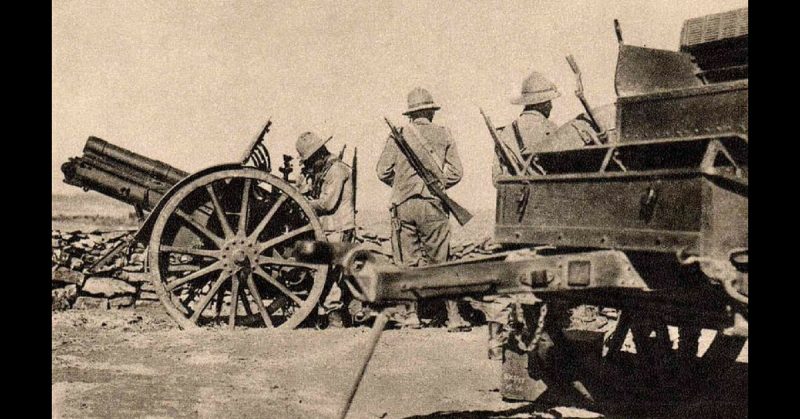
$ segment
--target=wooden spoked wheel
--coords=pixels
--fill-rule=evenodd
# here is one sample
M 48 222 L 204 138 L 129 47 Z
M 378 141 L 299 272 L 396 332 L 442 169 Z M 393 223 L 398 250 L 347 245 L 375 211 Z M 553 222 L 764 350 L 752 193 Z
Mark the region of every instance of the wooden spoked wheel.
M 320 222 L 307 202 L 290 184 L 265 172 L 249 168 L 219 170 L 199 177 L 180 187 L 166 202 L 155 221 L 148 249 L 149 264 L 155 289 L 170 316 L 184 329 L 225 323 L 231 328 L 238 326 L 294 328 L 301 324 L 314 310 L 322 292 L 328 269 L 327 265 L 308 264 L 293 260 L 290 255 L 298 240 L 325 240 Z

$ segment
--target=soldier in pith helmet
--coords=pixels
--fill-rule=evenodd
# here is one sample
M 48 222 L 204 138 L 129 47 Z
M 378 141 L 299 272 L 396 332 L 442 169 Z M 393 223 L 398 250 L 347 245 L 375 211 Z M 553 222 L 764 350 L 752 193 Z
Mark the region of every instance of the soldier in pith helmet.
M 509 126 L 502 128 L 499 137 L 509 148 L 512 152 L 521 157 L 523 161 L 527 161 L 531 154 L 547 150 L 556 139 L 555 133 L 559 126 L 548 119 L 552 108 L 552 101 L 561 95 L 556 86 L 550 81 L 538 72 L 534 71 L 522 82 L 521 95 L 510 100 L 512 104 L 525 106 L 522 112 Z M 502 173 L 508 173 L 508 168 L 503 166 L 496 158 L 493 169 L 493 178 Z
M 448 257 L 450 240 L 449 214 L 438 197 L 431 192 L 391 138 L 388 138 L 376 168 L 379 179 L 392 188 L 390 213 L 392 221 L 392 244 L 395 262 L 403 266 L 417 266 L 446 262 Z M 410 145 L 417 144 L 419 148 L 415 153 L 429 153 L 438 165 L 435 170 L 445 188 L 449 188 L 461 181 L 463 170 L 455 142 L 449 129 L 432 122 L 435 112 L 440 109 L 429 92 L 421 88 L 415 88 L 407 95 L 408 109 L 403 113 L 411 120 L 400 130 Z M 456 301 L 446 300 L 446 305 L 449 331 L 465 331 L 470 329 L 469 324 L 460 315 Z M 419 320 L 414 303 L 408 306 L 407 316 L 399 322 L 404 326 L 419 327 Z
M 355 222 L 355 213 L 352 203 L 352 169 L 329 151 L 324 144 L 331 139 L 324 140 L 313 132 L 305 132 L 298 137 L 296 147 L 303 169 L 304 179 L 300 189 L 310 197 L 309 203 L 319 217 L 327 240 L 331 242 L 352 242 L 354 238 Z M 329 327 L 339 327 L 343 325 L 344 300 L 343 287 L 339 287 L 340 272 L 333 268 L 330 273 L 323 292 L 320 314 L 327 315 Z

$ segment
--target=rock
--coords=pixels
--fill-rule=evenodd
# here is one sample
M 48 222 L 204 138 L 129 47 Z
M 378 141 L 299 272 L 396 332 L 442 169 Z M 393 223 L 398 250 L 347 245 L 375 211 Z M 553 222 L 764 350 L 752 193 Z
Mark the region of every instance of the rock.
M 583 409 L 574 407 L 566 407 L 562 406 L 560 407 L 551 408 L 550 411 L 554 413 L 561 418 L 602 418 L 605 417 L 601 414 Z
M 62 247 L 62 243 L 60 239 L 58 238 L 52 238 L 52 247 L 54 248 L 58 248 Z
M 134 297 L 130 295 L 119 297 L 109 300 L 109 306 L 115 309 L 132 306 L 134 303 Z
M 115 277 L 117 276 L 118 269 L 112 265 L 105 265 L 94 270 L 90 271 L 92 275 L 98 276 L 102 276 Z
M 135 294 L 137 291 L 135 287 L 121 280 L 107 277 L 90 277 L 85 282 L 82 288 L 82 293 L 98 296 L 113 297 L 130 294 Z
M 144 253 L 132 253 L 130 257 L 129 262 L 132 264 L 143 264 L 144 262 L 145 257 Z
M 146 283 L 149 287 L 151 291 L 154 288 L 150 284 L 150 273 L 144 272 L 130 272 L 124 271 L 120 273 L 120 278 L 130 283 L 142 283 L 142 289 L 145 289 L 145 285 Z
M 132 263 L 122 267 L 123 270 L 129 272 L 140 272 L 144 270 L 144 265 L 141 263 Z
M 474 252 L 477 247 L 477 245 L 476 244 L 472 242 L 468 242 L 464 247 L 463 252 L 462 250 L 462 255 L 466 255 L 471 253 Z
M 159 299 L 157 294 L 155 292 L 147 291 L 142 291 L 139 296 L 139 300 L 146 301 L 156 301 Z
M 109 308 L 109 304 L 108 299 L 104 298 L 89 297 L 85 296 L 79 296 L 76 300 L 73 306 L 74 309 L 82 310 L 89 309 L 102 309 L 106 310 Z
M 74 302 L 78 295 L 78 286 L 74 284 L 69 284 L 63 288 L 66 294 L 66 298 L 70 301 L 70 303 Z
M 57 282 L 75 284 L 78 286 L 82 286 L 85 280 L 85 276 L 82 272 L 75 271 L 63 266 L 58 266 L 52 272 L 52 281 Z
M 123 240 L 127 235 L 128 237 L 129 233 L 125 231 L 111 231 L 113 232 L 109 232 L 103 233 L 103 238 L 105 242 L 109 242 Z
M 142 291 L 155 292 L 155 288 L 152 283 L 149 280 L 142 283 L 141 282 L 140 289 Z
M 57 289 L 52 289 L 51 294 L 52 299 L 51 304 L 52 311 L 60 311 L 65 310 L 70 308 L 70 303 L 67 290 L 64 288 L 55 288 Z
M 158 304 L 158 300 L 145 300 L 139 299 L 135 301 L 135 307 L 146 306 L 154 305 Z
M 83 260 L 80 260 L 82 259 L 76 257 L 72 257 L 69 261 L 69 268 L 73 270 L 80 270 L 83 268 L 84 264 Z

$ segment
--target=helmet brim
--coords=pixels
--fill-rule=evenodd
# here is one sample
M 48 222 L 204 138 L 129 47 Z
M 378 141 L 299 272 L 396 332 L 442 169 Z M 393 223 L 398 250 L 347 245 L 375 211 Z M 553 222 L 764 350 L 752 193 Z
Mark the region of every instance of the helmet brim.
M 422 105 L 416 106 L 411 108 L 404 112 L 403 111 L 403 115 L 408 115 L 414 112 L 431 109 L 435 111 L 440 109 L 439 105 L 433 104 L 424 104 Z
M 511 100 L 511 104 L 518 105 L 531 105 L 538 104 L 550 101 L 557 98 L 561 96 L 560 92 L 554 91 L 549 91 L 547 92 L 527 93 L 514 98 Z
M 301 154 L 298 160 L 302 163 L 312 156 L 321 148 L 329 142 L 333 137 L 331 136 L 324 140 L 323 140 L 309 148 L 310 152 L 309 150 L 304 158 Z M 299 151 L 298 154 L 300 154 Z

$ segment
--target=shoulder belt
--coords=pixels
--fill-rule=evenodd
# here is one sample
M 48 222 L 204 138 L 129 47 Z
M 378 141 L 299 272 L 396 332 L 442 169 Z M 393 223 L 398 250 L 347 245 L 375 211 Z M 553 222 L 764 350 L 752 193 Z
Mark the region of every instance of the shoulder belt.
M 521 154 L 526 148 L 519 128 L 517 119 L 512 122 L 512 126 L 515 138 L 517 142 L 518 147 Z

